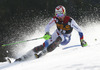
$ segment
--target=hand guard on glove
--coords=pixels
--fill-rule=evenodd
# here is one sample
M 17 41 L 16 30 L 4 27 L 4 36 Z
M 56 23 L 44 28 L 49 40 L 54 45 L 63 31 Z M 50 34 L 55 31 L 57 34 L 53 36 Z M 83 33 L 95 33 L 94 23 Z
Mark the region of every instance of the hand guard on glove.
M 44 36 L 42 37 L 46 40 L 47 40 L 51 38 L 51 34 L 50 36 L 49 32 L 46 32 Z
M 81 43 L 82 48 L 83 47 L 87 46 L 87 42 L 85 40 L 81 39 L 80 41 Z

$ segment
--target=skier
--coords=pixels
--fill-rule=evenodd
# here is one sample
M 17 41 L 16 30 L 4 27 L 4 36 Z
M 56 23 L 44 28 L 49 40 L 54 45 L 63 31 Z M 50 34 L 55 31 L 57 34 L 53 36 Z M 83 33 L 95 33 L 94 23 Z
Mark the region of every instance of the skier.
M 74 19 L 68 16 L 66 16 L 66 10 L 64 6 L 60 5 L 56 7 L 55 10 L 55 15 L 46 26 L 45 31 L 45 35 L 47 35 L 51 36 L 52 37 L 51 38 L 47 40 L 41 45 L 34 48 L 28 52 L 28 53 L 17 59 L 14 61 L 22 61 L 29 57 L 34 55 L 36 57 L 34 58 L 39 58 L 39 57 L 44 55 L 49 52 L 53 51 L 58 45 L 59 47 L 59 44 L 64 45 L 66 45 L 70 42 L 71 38 L 71 34 L 74 28 L 79 34 L 80 40 L 80 42 L 82 47 L 88 46 L 87 45 L 87 44 L 85 40 L 84 41 L 83 31 L 82 33 L 81 29 L 75 21 Z M 52 35 L 50 35 L 49 31 L 50 29 L 55 23 L 57 28 Z

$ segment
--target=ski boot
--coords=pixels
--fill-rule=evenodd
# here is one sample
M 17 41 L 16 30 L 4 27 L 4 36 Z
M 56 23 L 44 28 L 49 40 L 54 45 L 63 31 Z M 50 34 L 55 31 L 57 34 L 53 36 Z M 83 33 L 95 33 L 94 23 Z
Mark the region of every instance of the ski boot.
M 37 54 L 34 54 L 36 58 L 39 58 L 47 54 L 47 48 L 44 49 Z
M 22 61 L 22 59 L 20 58 L 17 59 L 13 62 Z

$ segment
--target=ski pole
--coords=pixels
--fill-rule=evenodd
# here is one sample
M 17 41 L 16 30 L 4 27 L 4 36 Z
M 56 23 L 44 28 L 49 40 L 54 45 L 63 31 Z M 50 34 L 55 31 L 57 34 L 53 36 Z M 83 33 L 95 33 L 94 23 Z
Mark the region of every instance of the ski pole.
M 17 44 L 26 42 L 36 40 L 44 38 L 42 36 L 41 38 L 37 38 L 28 40 L 16 42 L 15 43 L 5 44 L 1 46 L 5 46 Z
M 17 42 L 8 44 L 1 45 L 3 46 L 5 46 L 12 45 L 22 43 L 35 40 L 42 39 L 48 40 L 51 36 L 49 35 L 45 35 L 42 37 L 33 39 L 22 41 Z

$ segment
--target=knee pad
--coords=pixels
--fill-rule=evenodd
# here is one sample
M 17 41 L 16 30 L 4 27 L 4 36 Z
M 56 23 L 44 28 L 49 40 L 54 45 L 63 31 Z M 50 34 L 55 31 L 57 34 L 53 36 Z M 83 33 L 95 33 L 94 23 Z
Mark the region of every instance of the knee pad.
M 49 52 L 53 51 L 56 47 L 53 42 L 52 44 L 50 44 L 47 48 L 48 53 Z
M 59 36 L 54 42 L 47 47 L 47 51 L 50 52 L 54 50 L 58 45 L 59 47 L 60 42 L 61 44 L 62 38 Z
M 41 45 L 36 47 L 32 50 L 37 53 L 42 50 L 44 49 L 43 45 Z

